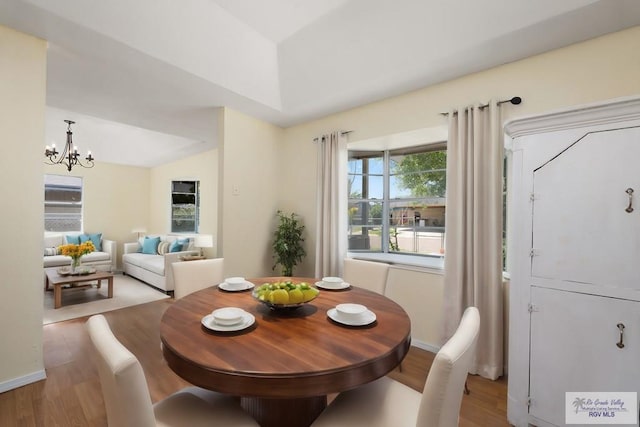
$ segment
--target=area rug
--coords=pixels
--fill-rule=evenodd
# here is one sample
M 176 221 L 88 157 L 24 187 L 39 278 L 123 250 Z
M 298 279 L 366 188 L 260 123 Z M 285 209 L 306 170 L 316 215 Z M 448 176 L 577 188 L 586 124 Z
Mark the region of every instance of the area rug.
M 100 289 L 94 286 L 89 288 L 65 289 L 62 294 L 62 306 L 54 310 L 54 302 L 53 291 L 45 291 L 44 303 L 43 324 L 48 324 L 109 311 L 168 298 L 169 296 L 133 278 L 119 274 L 114 275 L 113 298 L 107 298 L 108 287 L 105 280 Z

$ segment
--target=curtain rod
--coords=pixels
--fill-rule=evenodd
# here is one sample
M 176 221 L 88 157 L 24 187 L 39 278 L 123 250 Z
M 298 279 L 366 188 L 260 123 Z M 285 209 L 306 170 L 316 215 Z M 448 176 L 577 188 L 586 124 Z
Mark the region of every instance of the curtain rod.
M 500 105 L 504 103 L 510 103 L 514 105 L 518 105 L 522 102 L 522 98 L 518 96 L 516 96 L 509 99 L 497 101 L 497 105 Z M 488 104 L 483 104 L 478 107 L 482 109 L 486 107 L 490 104 L 486 103 Z M 448 112 L 442 112 L 439 114 L 446 116 L 450 113 Z M 454 113 L 457 113 L 457 110 L 454 110 Z
M 341 135 L 343 135 L 343 136 L 353 132 L 353 130 L 349 130 L 347 131 L 341 131 Z M 316 142 L 320 139 L 317 137 L 313 139 L 313 142 Z

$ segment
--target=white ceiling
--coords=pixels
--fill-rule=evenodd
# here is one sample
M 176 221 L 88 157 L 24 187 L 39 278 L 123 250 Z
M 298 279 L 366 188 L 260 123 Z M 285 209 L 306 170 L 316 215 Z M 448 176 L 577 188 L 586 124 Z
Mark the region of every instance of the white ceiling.
M 640 1 L 636 0 L 277 0 L 113 0 L 97 2 L 82 0 L 1 0 L 0 5 L 0 24 L 49 40 L 47 72 L 47 144 L 52 139 L 64 140 L 65 119 L 75 120 L 74 139 L 83 149 L 92 149 L 98 161 L 152 166 L 215 147 L 217 140 L 216 108 L 226 106 L 284 127 L 292 125 L 622 29 L 640 24 Z

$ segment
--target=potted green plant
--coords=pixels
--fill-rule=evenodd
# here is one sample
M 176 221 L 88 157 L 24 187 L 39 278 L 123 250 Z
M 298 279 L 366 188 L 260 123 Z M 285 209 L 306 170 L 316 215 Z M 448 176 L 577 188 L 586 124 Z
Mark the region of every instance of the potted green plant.
M 291 277 L 293 274 L 293 268 L 302 261 L 306 254 L 303 244 L 304 240 L 303 236 L 304 226 L 296 217 L 296 213 L 286 214 L 279 210 L 277 212 L 279 223 L 274 235 L 274 239 L 273 246 L 275 262 L 272 268 L 275 270 L 276 266 L 281 265 L 283 276 Z

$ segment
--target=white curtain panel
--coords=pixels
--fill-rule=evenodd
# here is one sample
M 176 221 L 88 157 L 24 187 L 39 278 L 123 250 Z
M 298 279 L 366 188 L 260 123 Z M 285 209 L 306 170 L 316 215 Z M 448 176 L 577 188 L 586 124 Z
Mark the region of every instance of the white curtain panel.
M 444 290 L 444 341 L 453 335 L 466 307 L 475 305 L 480 311 L 481 324 L 474 366 L 470 372 L 494 380 L 503 374 L 502 226 L 502 191 L 503 147 L 498 104 L 493 100 L 485 107 L 476 106 L 460 108 L 449 112 L 449 134 L 447 146 L 447 193 Z
M 317 138 L 317 169 L 318 173 L 317 182 L 317 205 L 316 254 L 315 271 L 316 277 L 337 276 L 342 277 L 343 260 L 346 256 L 347 230 L 347 160 L 348 154 L 346 137 L 340 132 L 334 132 Z

